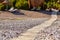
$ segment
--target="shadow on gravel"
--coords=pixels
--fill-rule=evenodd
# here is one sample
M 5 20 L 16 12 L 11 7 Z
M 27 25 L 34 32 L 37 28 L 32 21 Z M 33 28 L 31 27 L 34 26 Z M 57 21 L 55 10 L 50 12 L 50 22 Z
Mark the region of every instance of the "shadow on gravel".
M 40 10 L 35 10 L 33 11 L 41 13 L 51 15 L 52 13 L 52 11 Z
M 52 14 L 52 11 L 40 10 L 39 11 L 35 11 L 37 12 L 50 15 Z
M 58 12 L 57 15 L 60 15 L 60 12 Z
M 40 10 L 35 10 L 35 12 L 43 13 L 44 14 L 51 15 L 52 13 L 52 11 Z M 15 10 L 17 11 L 10 12 L 16 15 L 26 15 L 24 13 L 19 11 L 20 10 Z M 60 15 L 60 12 L 58 12 L 57 15 Z M 31 11 L 31 10 L 30 9 L 30 11 Z
M 23 15 L 25 14 L 21 12 L 17 10 L 12 12 L 10 12 L 16 15 Z
M 37 10 L 35 11 L 41 13 L 51 15 L 52 13 L 52 11 L 40 10 L 39 11 Z M 60 11 L 56 14 L 59 15 L 60 15 Z

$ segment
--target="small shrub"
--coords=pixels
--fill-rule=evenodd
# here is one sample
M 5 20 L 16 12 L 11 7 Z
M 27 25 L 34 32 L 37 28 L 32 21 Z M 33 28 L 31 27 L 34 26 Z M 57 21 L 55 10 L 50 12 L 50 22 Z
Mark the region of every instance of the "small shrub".
M 51 1 L 45 2 L 45 5 L 48 7 L 46 8 L 51 8 L 60 9 L 60 5 L 57 1 L 53 0 L 49 0 Z
M 0 10 L 3 10 L 4 5 L 0 3 Z
M 19 8 L 22 9 L 28 9 L 28 4 L 26 0 L 20 0 L 16 2 L 15 7 L 19 9 Z

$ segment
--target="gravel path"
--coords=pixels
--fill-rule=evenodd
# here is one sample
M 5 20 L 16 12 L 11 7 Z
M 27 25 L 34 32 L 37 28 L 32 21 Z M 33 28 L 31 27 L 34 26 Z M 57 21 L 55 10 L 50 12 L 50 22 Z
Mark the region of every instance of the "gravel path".
M 19 35 L 29 29 L 32 28 L 32 27 L 42 23 L 43 22 L 47 20 L 47 18 L 40 18 L 42 19 L 36 18 L 38 19 L 32 19 L 20 20 L 1 20 L 0 23 L 0 40 L 9 40 L 9 38 L 18 37 L 18 35 Z
M 55 21 L 52 25 L 48 27 L 43 30 L 41 30 L 35 38 L 35 40 L 60 40 L 60 20 L 56 20 L 58 21 Z
M 34 40 L 34 39 L 37 35 L 37 33 L 41 30 L 42 30 L 47 27 L 51 26 L 53 23 L 54 22 L 57 20 L 57 13 L 56 12 L 52 12 L 51 18 L 48 20 L 47 20 L 40 24 L 28 30 L 24 33 L 20 34 L 22 35 L 16 38 L 10 39 L 13 40 Z

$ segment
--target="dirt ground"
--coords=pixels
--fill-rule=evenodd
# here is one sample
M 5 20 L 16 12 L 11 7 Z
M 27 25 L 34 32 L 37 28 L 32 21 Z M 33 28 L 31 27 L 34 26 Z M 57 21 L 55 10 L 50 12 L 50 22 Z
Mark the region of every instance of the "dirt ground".
M 22 12 L 27 16 L 29 17 L 36 18 L 42 18 L 46 17 L 44 18 L 50 17 L 50 16 L 49 12 L 47 15 L 46 11 L 44 14 L 44 12 L 36 11 L 31 11 L 23 10 L 19 10 Z
M 46 14 L 42 12 L 33 11 L 23 10 L 18 10 L 20 11 L 12 12 L 13 13 L 5 11 L 0 11 L 0 19 L 8 19 L 21 18 L 49 18 L 50 16 L 49 12 L 48 14 Z

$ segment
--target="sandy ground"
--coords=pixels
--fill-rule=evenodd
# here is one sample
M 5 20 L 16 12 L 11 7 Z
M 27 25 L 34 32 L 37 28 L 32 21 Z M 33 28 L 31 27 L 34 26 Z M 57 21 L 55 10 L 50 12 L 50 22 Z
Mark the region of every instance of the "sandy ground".
M 51 17 L 51 12 L 43 11 L 31 11 L 23 10 L 19 10 L 27 16 L 33 18 L 47 18 Z
M 29 18 L 50 18 L 50 14 L 47 12 L 48 13 L 44 12 L 42 12 L 38 11 L 40 12 L 33 11 L 21 10 L 14 12 L 13 13 L 4 11 L 0 11 L 0 19 L 11 19 L 22 18 L 24 19 Z

